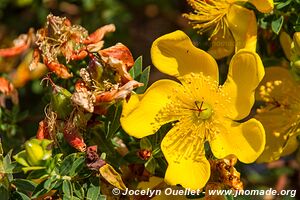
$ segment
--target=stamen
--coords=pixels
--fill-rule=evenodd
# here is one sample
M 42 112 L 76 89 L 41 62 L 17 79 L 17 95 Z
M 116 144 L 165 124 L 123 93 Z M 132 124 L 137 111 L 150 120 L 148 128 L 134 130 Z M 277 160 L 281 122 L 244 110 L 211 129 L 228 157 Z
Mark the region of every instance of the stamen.
M 194 29 L 199 29 L 199 33 L 201 34 L 208 31 L 211 31 L 210 37 L 209 39 L 215 35 L 221 30 L 223 30 L 223 37 L 225 37 L 227 26 L 227 20 L 226 16 L 228 12 L 231 2 L 230 2 L 226 0 L 211 0 L 207 1 L 201 0 L 188 0 L 188 3 L 193 7 L 194 13 L 186 14 L 182 15 L 191 21 L 190 22 L 193 26 Z

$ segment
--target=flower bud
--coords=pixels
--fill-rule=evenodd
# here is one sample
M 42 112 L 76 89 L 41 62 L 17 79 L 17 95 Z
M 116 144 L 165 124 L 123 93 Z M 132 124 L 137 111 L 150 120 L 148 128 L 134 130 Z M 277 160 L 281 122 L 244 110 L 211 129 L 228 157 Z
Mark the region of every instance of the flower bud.
M 43 165 L 47 159 L 48 160 L 52 155 L 52 150 L 48 148 L 52 141 L 50 140 L 45 139 L 41 140 L 37 139 L 30 139 L 32 140 L 28 140 L 25 144 L 25 150 L 22 151 L 15 155 L 14 158 L 18 163 L 26 167 L 35 166 L 43 166 Z
M 32 166 L 38 166 L 42 164 L 44 152 L 42 147 L 35 141 L 37 139 L 32 139 L 34 140 L 30 140 L 25 143 L 25 150 L 27 158 L 28 163 Z

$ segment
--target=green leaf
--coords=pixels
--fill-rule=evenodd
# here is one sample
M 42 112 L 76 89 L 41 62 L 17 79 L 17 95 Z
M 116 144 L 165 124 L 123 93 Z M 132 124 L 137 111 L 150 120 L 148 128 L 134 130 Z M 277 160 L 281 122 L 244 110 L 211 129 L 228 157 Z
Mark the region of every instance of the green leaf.
M 118 130 L 120 126 L 120 118 L 122 111 L 121 105 L 120 104 L 116 104 L 116 105 L 110 107 L 109 113 L 108 116 L 108 120 L 106 122 L 106 138 L 111 139 L 114 135 Z
M 144 164 L 145 162 L 145 161 L 141 159 L 138 155 L 138 151 L 140 150 L 137 149 L 135 150 L 133 150 L 128 153 L 124 156 L 124 160 L 125 160 L 130 163 L 139 164 Z
M 224 198 L 227 200 L 234 200 L 234 197 L 231 195 L 224 195 Z
M 140 142 L 140 149 L 145 150 L 152 150 L 152 145 L 150 140 L 146 137 L 145 137 L 141 139 Z
M 91 183 L 88 189 L 87 194 L 87 200 L 94 200 L 98 199 L 98 198 L 100 195 L 100 186 L 95 185 L 92 183 Z
M 1 139 L 0 137 L 0 159 L 4 158 L 3 157 L 3 151 Z M 1 116 L 0 115 L 0 117 L 1 117 Z
M 79 153 L 74 153 L 65 157 L 65 158 L 62 162 L 59 168 L 59 171 L 60 175 L 65 176 L 65 175 L 74 176 L 78 173 L 81 168 L 84 161 L 84 157 L 83 156 L 78 154 Z
M 20 152 L 14 156 L 13 157 L 16 161 L 17 162 L 22 165 L 28 167 L 29 167 L 29 165 L 27 161 L 27 158 L 26 151 L 24 150 Z
M 30 200 L 30 198 L 26 195 L 23 193 L 16 191 L 15 193 L 19 196 L 18 200 Z
M 79 172 L 84 166 L 85 162 L 85 157 L 81 156 L 82 157 L 77 158 L 74 162 L 71 168 L 70 169 L 69 176 L 76 176 Z
M 43 188 L 47 190 L 48 191 L 49 191 L 54 188 L 58 180 L 57 181 L 57 176 L 55 175 L 53 176 L 52 176 L 44 182 Z
M 79 199 L 84 199 L 84 197 L 85 193 L 83 188 L 78 182 L 74 182 L 76 183 L 73 183 L 73 187 L 74 193 Z
M 135 61 L 135 62 L 133 66 L 129 71 L 130 74 L 133 78 L 134 79 L 139 76 L 142 72 L 142 56 L 138 57 Z
M 24 167 L 21 169 L 25 172 L 23 173 L 27 173 L 28 171 L 41 170 L 46 169 L 46 167 L 40 166 L 31 166 L 29 167 Z
M 152 174 L 155 174 L 155 170 L 157 166 L 157 163 L 155 158 L 151 157 L 145 164 L 145 167 L 147 170 L 148 171 Z
M 284 17 L 282 16 L 279 17 L 279 18 L 273 21 L 272 21 L 271 25 L 272 31 L 278 35 L 282 27 L 284 21 Z
M 140 82 L 144 84 L 144 85 L 136 89 L 136 93 L 139 94 L 145 93 L 144 92 L 146 89 L 148 84 L 150 72 L 150 66 L 148 66 L 142 73 L 140 78 L 139 81 Z
M 37 170 L 30 172 L 27 178 L 28 179 L 41 179 L 47 176 L 48 176 L 46 171 L 43 169 L 41 170 Z
M 37 184 L 29 180 L 25 179 L 14 179 L 12 182 L 12 184 L 14 184 L 18 190 L 24 191 L 27 192 L 33 192 L 35 189 L 37 185 Z
M 62 186 L 62 190 L 64 194 L 64 196 L 65 196 L 71 199 L 73 198 L 73 188 L 71 183 L 70 180 L 64 180 Z
M 293 0 L 288 0 L 285 2 L 281 2 L 277 4 L 276 9 L 278 10 L 283 8 L 289 5 L 292 1 Z
M 44 188 L 44 185 L 46 181 L 41 182 L 38 186 L 37 186 L 32 194 L 31 198 L 33 199 L 38 197 L 42 195 L 47 193 L 48 191 L 48 190 Z
M 156 158 L 164 157 L 163 156 L 163 154 L 159 146 L 158 148 L 154 149 L 152 153 L 152 156 Z
M 6 173 L 6 171 L 9 167 L 11 163 L 11 158 L 12 150 L 10 150 L 6 155 L 3 160 L 3 167 L 5 171 Z
M 0 184 L 0 188 L 1 200 L 8 200 L 9 198 L 9 192 L 8 187 L 7 189 L 4 185 Z

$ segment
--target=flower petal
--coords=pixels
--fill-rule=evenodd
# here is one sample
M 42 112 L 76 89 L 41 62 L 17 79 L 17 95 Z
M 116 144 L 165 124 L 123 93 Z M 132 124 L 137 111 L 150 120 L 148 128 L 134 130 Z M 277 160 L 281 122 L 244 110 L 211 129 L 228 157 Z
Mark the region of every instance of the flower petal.
M 186 188 L 189 188 L 194 190 L 203 188 L 207 182 L 210 176 L 210 164 L 206 159 L 204 153 L 204 142 L 201 142 L 201 138 L 196 138 L 192 136 L 188 131 L 183 135 L 181 130 L 185 130 L 189 127 L 181 126 L 179 121 L 167 134 L 164 138 L 161 144 L 161 148 L 168 163 L 169 164 L 165 175 L 165 182 L 171 185 L 179 184 Z
M 216 138 L 211 139 L 210 144 L 214 156 L 220 159 L 232 154 L 236 156 L 241 162 L 248 163 L 254 162 L 259 156 L 262 152 L 264 148 L 265 144 L 265 132 L 263 127 L 261 123 L 255 119 L 251 119 L 243 123 L 239 123 L 228 120 L 225 119 L 222 124 L 220 128 L 220 133 L 214 137 Z
M 227 79 L 223 86 L 224 86 L 224 91 L 228 93 L 231 98 L 232 104 L 232 108 L 230 108 L 232 112 L 231 116 L 229 116 L 231 119 L 238 120 L 242 119 L 249 115 L 251 109 L 254 103 L 254 98 L 255 90 L 259 83 L 262 79 L 264 75 L 264 68 L 261 60 L 259 56 L 255 52 L 251 52 L 246 50 L 241 50 L 234 55 L 230 63 Z
M 266 131 L 266 143 L 265 148 L 263 152 L 257 160 L 258 163 L 265 162 L 269 162 L 277 160 L 282 156 L 287 155 L 293 152 L 297 147 L 297 140 L 296 136 L 299 134 L 295 134 L 289 138 L 289 133 L 286 131 L 291 127 L 291 123 L 294 121 L 290 119 L 291 115 L 291 112 L 285 112 L 281 109 L 275 109 L 265 112 L 259 113 L 254 117 L 257 119 L 263 124 Z
M 181 91 L 182 86 L 178 83 L 174 81 L 168 80 L 159 80 L 150 86 L 147 90 L 143 95 L 132 95 L 128 102 L 124 102 L 123 107 L 122 114 L 120 120 L 121 124 L 123 128 L 128 134 L 138 138 L 141 138 L 155 133 L 160 127 L 160 126 L 175 119 L 167 118 L 163 121 L 157 122 L 156 118 L 160 111 L 171 101 L 169 95 L 176 90 Z
M 280 38 L 280 43 L 285 55 L 288 60 L 291 60 L 292 55 L 291 48 L 292 50 L 292 46 L 291 46 L 293 41 L 292 39 L 287 32 L 283 31 L 280 32 L 279 40 Z
M 236 47 L 236 51 L 237 51 L 244 48 L 255 52 L 256 50 L 257 34 L 257 24 L 255 14 L 254 12 L 243 7 L 233 4 L 230 8 L 227 15 L 228 25 L 231 32 L 234 38 Z
M 273 66 L 274 67 L 269 67 L 265 68 L 265 75 L 261 82 L 260 83 L 258 89 L 262 86 L 266 86 L 267 82 L 281 81 L 281 85 L 277 86 L 275 90 L 272 90 L 271 94 L 277 101 L 284 102 L 285 102 L 287 98 L 290 102 L 294 98 L 290 98 L 290 94 L 297 94 L 298 87 L 298 83 L 294 80 L 292 75 L 288 69 L 283 67 Z M 262 100 L 262 98 L 260 94 L 260 90 L 256 90 L 256 100 Z
M 181 76 L 192 72 L 196 73 L 201 72 L 205 75 L 213 77 L 216 80 L 218 80 L 218 67 L 216 62 L 213 57 L 204 51 L 197 48 L 193 45 L 190 39 L 184 32 L 180 31 L 176 31 L 169 34 L 162 36 L 154 41 L 151 50 L 151 56 L 153 64 L 162 72 L 169 75 L 174 76 Z
M 274 3 L 273 0 L 250 0 L 247 2 L 249 2 L 254 5 L 257 9 L 258 10 L 263 13 L 268 13 L 272 11 L 274 7 Z
M 299 131 L 298 133 L 291 136 L 289 138 L 286 144 L 283 149 L 283 151 L 281 155 L 282 156 L 290 155 L 292 153 L 297 150 L 297 149 L 299 145 L 299 141 L 298 139 L 299 135 Z
M 208 53 L 214 57 L 216 59 L 220 59 L 228 56 L 232 54 L 234 54 L 233 53 L 235 49 L 235 42 L 232 35 L 228 29 L 226 29 L 226 33 L 224 35 L 224 30 L 222 29 L 220 29 L 217 34 L 212 37 L 212 45 L 208 51 Z

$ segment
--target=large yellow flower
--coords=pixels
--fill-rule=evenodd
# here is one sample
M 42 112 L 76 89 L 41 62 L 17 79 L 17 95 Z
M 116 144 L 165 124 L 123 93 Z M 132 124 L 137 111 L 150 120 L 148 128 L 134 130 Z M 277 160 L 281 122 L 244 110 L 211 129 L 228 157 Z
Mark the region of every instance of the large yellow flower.
M 203 188 L 210 176 L 210 167 L 204 153 L 204 143 L 208 141 L 213 153 L 217 158 L 223 158 L 231 154 L 236 155 L 241 162 L 248 163 L 253 162 L 262 153 L 265 143 L 265 136 L 263 127 L 257 120 L 251 119 L 243 123 L 239 123 L 235 121 L 245 118 L 249 113 L 254 101 L 254 91 L 264 74 L 264 69 L 259 56 L 253 52 L 241 50 L 232 58 L 227 79 L 223 86 L 219 86 L 218 79 L 218 67 L 216 61 L 207 53 L 195 47 L 187 35 L 180 31 L 176 31 L 158 38 L 153 44 L 151 51 L 152 60 L 155 66 L 162 72 L 177 78 L 181 83 L 170 80 L 160 80 L 151 85 L 143 95 L 132 95 L 128 103 L 124 102 L 121 120 L 121 125 L 127 133 L 135 137 L 140 138 L 153 134 L 165 123 L 173 122 L 173 126 L 162 141 L 161 148 L 169 164 L 165 176 L 165 181 L 171 185 L 180 184 L 184 187 L 194 189 Z
M 268 162 L 276 160 L 283 156 L 293 153 L 297 148 L 299 144 L 297 138 L 300 134 L 300 93 L 299 95 L 300 88 L 299 84 L 294 81 L 293 78 L 288 69 L 280 67 L 271 67 L 266 69 L 266 75 L 261 84 L 259 91 L 260 98 L 265 104 L 262 108 L 258 109 L 258 113 L 255 117 L 262 123 L 265 128 L 266 134 L 266 144 L 265 149 L 257 161 L 260 162 Z
M 248 2 L 255 6 L 260 12 L 267 13 L 273 10 L 273 0 L 187 0 L 189 4 L 194 8 L 194 12 L 189 14 L 184 14 L 183 16 L 190 20 L 194 28 L 199 30 L 200 34 L 207 31 L 211 31 L 212 46 L 208 52 L 217 59 L 225 57 L 232 54 L 235 50 L 236 53 L 239 49 L 246 48 L 253 51 L 256 51 L 257 32 L 257 20 L 254 12 L 241 6 L 239 3 Z

